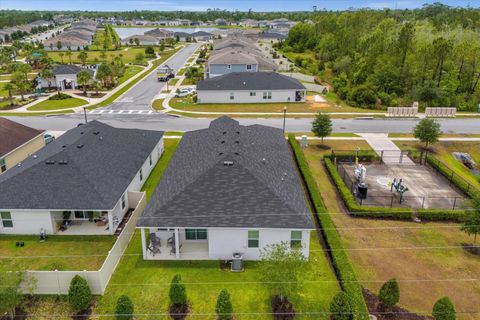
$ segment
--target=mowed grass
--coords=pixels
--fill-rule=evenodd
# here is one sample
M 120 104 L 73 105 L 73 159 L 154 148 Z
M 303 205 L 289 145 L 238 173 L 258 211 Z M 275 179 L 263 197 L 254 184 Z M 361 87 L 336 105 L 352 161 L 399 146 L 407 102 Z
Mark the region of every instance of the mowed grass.
M 28 108 L 29 111 L 43 111 L 63 109 L 78 107 L 89 103 L 85 100 L 73 97 L 71 98 L 60 100 L 50 100 L 48 99 L 43 101 Z
M 124 63 L 134 63 L 136 55 L 139 53 L 145 54 L 145 48 L 141 47 L 129 47 L 116 50 L 109 50 L 105 51 L 106 55 L 106 61 L 109 62 L 113 61 L 114 57 L 121 57 Z M 103 61 L 101 57 L 103 51 L 87 51 L 88 56 L 86 62 L 89 63 L 95 63 Z M 56 51 L 52 51 L 47 53 L 49 57 L 57 63 L 61 63 L 62 60 L 60 56 L 60 52 Z M 79 51 L 72 51 L 71 59 L 73 64 L 79 64 L 82 62 L 78 57 Z M 68 63 L 71 61 L 64 51 L 63 63 Z
M 200 103 L 196 104 L 184 98 L 179 98 L 170 100 L 170 107 L 185 111 L 210 112 L 230 113 L 235 112 L 283 113 L 285 107 L 287 107 L 287 113 L 306 113 L 329 112 L 336 112 L 340 113 L 345 112 L 360 112 L 358 113 L 373 112 L 369 110 L 344 106 L 338 108 L 328 103 L 301 102 L 279 103 L 240 103 L 208 104 Z
M 352 218 L 345 214 L 345 209 L 321 161 L 322 155 L 331 151 L 320 147 L 320 141 L 309 141 L 309 147 L 303 150 L 316 180 L 328 211 L 329 211 L 340 234 L 359 280 L 364 287 L 377 294 L 383 282 L 393 277 L 398 279 L 400 287 L 400 305 L 412 311 L 430 313 L 436 300 L 444 296 L 449 296 L 454 303 L 457 311 L 457 319 L 478 319 L 478 314 L 467 314 L 459 312 L 478 311 L 478 301 L 480 301 L 480 286 L 478 281 L 466 281 L 466 279 L 478 279 L 478 270 L 480 270 L 480 257 L 471 255 L 458 247 L 465 243 L 471 243 L 474 239 L 459 230 L 460 224 L 433 223 L 421 224 L 410 222 Z M 358 147 L 365 151 L 370 147 L 363 141 L 326 141 L 325 144 L 336 150 L 351 150 Z M 437 247 L 437 249 L 412 249 L 415 247 Z M 391 248 L 413 248 L 400 250 Z
M 478 165 L 478 169 L 480 170 L 480 141 L 442 141 L 436 143 L 430 147 L 433 152 L 432 154 L 462 178 L 475 187 L 480 190 L 480 177 L 475 175 L 452 155 L 453 152 L 462 152 L 469 153 Z M 424 146 L 420 143 L 415 141 L 396 141 L 395 143 L 402 149 L 406 150 L 413 149 L 418 149 Z
M 118 85 L 122 84 L 123 83 L 143 70 L 145 69 L 139 66 L 135 66 L 131 65 L 132 66 L 127 66 L 125 72 L 123 76 L 119 78 Z
M 81 236 L 49 235 L 46 241 L 40 243 L 39 236 L 16 235 L 14 236 L 6 235 L 0 235 L 0 252 L 1 260 L 0 269 L 8 271 L 23 270 L 53 270 L 57 269 L 62 271 L 69 270 L 98 270 L 100 268 L 114 243 L 116 238 L 112 236 Z M 24 242 L 24 247 L 16 247 L 16 242 Z
M 237 320 L 246 319 L 272 319 L 270 304 L 270 295 L 266 286 L 262 283 L 258 283 L 261 279 L 256 262 L 245 262 L 245 272 L 235 273 L 221 269 L 219 261 L 144 261 L 141 255 L 141 238 L 137 231 L 111 280 L 104 295 L 98 299 L 98 306 L 94 313 L 101 319 L 114 319 L 107 315 L 114 313 L 116 302 L 121 294 L 126 294 L 131 298 L 135 306 L 135 313 L 143 314 L 142 319 L 169 319 L 168 312 L 169 302 L 168 293 L 170 283 L 174 275 L 180 274 L 186 285 L 190 308 L 190 319 L 196 319 L 195 314 L 204 314 L 203 319 L 214 319 L 216 298 L 221 289 L 227 288 L 231 294 L 233 305 Z M 311 253 L 309 265 L 302 277 L 305 282 L 301 286 L 297 296 L 291 299 L 298 314 L 296 319 L 328 319 L 317 313 L 327 312 L 330 301 L 339 290 L 335 277 L 319 244 L 316 233 L 312 231 L 311 244 Z M 306 315 L 307 312 L 317 312 L 313 315 Z

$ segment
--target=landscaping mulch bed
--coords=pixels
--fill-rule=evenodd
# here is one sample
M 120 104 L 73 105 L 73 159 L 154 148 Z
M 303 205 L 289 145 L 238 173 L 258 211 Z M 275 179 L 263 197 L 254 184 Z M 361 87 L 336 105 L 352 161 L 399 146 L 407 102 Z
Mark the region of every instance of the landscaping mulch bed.
M 172 304 L 169 309 L 170 317 L 174 320 L 181 320 L 185 319 L 188 315 L 189 311 L 189 306 L 187 305 L 182 305 Z
M 289 298 L 283 297 L 283 298 L 277 295 L 276 295 L 272 297 L 272 299 L 271 303 L 273 314 L 274 312 L 273 316 L 274 320 L 293 320 L 295 317 L 295 311 L 292 304 L 288 299 Z
M 383 303 L 379 301 L 378 297 L 367 289 L 362 288 L 364 298 L 370 313 L 376 316 L 378 320 L 430 320 L 434 318 L 427 316 L 421 316 L 400 307 L 394 306 L 396 307 L 390 308 L 386 307 Z
M 90 97 L 93 98 L 101 98 L 107 94 L 102 92 L 97 93 L 99 94 L 90 92 Z M 80 96 L 88 98 L 88 94 L 89 93 L 85 94 L 82 92 L 75 92 L 75 94 Z

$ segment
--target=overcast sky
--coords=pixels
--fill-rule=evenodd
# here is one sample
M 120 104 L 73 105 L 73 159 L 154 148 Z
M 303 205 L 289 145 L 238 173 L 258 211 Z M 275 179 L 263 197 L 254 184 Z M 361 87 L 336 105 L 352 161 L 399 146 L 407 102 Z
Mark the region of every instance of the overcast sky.
M 311 10 L 315 4 L 319 9 L 325 8 L 331 10 L 339 10 L 351 8 L 364 8 L 366 7 L 378 9 L 385 8 L 415 8 L 420 7 L 425 3 L 431 3 L 436 1 L 398 0 L 332 0 L 328 1 L 298 0 L 294 1 L 290 0 L 207 0 L 100 0 L 81 0 L 77 1 L 65 0 L 0 0 L 0 9 L 7 9 L 36 10 L 75 10 L 108 11 L 152 10 L 167 11 L 177 10 L 192 11 L 203 11 L 209 8 L 217 8 L 229 10 L 240 10 L 245 11 L 251 8 L 253 11 L 296 11 Z M 452 6 L 464 6 L 480 7 L 480 0 L 440 0 L 439 2 Z

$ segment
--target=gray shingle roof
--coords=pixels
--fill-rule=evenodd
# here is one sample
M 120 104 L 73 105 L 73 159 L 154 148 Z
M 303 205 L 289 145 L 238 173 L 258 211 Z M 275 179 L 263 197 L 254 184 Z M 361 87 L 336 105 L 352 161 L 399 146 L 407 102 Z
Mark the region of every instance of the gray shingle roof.
M 82 69 L 81 67 L 74 65 L 62 64 L 64 65 L 59 65 L 54 68 L 53 71 L 53 72 L 55 75 L 60 74 L 78 74 Z
M 21 166 L 10 169 L 0 176 L 0 209 L 59 209 L 108 210 L 112 209 L 162 137 L 163 132 L 132 129 L 120 129 L 112 127 L 97 121 L 92 121 L 87 124 L 68 131 L 56 140 L 22 162 Z M 50 161 L 55 161 L 54 165 L 46 163 Z M 66 164 L 60 164 L 59 161 L 66 161 Z
M 238 72 L 236 73 L 230 73 L 220 76 L 199 81 L 197 85 L 197 91 L 204 90 L 276 90 L 293 89 L 304 90 L 306 89 L 304 85 L 296 79 L 287 76 L 272 72 Z
M 258 125 L 242 126 L 236 121 L 227 117 L 213 120 L 209 128 L 185 133 L 137 226 L 142 227 L 181 227 L 284 228 L 311 229 L 313 225 L 298 173 L 287 143 L 280 129 Z M 231 161 L 234 165 L 225 165 L 225 161 Z

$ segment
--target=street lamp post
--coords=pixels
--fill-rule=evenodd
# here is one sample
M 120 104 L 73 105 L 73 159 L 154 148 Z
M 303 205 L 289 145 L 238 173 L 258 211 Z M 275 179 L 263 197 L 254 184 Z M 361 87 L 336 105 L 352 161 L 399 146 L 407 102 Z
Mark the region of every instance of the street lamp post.
M 87 118 L 86 107 L 83 107 L 84 112 L 85 124 L 87 124 Z
M 285 105 L 283 112 L 284 110 L 283 125 L 283 131 L 285 134 L 286 124 L 286 118 L 287 108 Z

